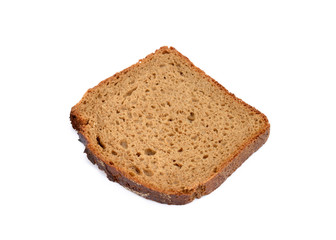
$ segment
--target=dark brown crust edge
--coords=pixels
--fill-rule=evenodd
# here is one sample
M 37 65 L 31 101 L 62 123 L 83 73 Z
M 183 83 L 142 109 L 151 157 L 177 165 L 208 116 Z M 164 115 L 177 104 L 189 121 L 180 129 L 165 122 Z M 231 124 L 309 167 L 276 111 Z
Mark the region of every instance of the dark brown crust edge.
M 85 145 L 85 152 L 88 158 L 93 164 L 97 164 L 99 168 L 105 172 L 109 180 L 117 182 L 121 185 L 133 192 L 145 198 L 161 203 L 179 205 L 187 204 L 195 199 L 210 193 L 220 186 L 243 162 L 263 145 L 267 141 L 270 131 L 270 126 L 267 117 L 251 106 L 247 104 L 229 92 L 221 85 L 198 68 L 192 64 L 192 62 L 172 47 L 163 47 L 156 51 L 172 50 L 190 63 L 192 68 L 204 75 L 207 79 L 214 83 L 223 90 L 233 96 L 238 101 L 252 109 L 256 112 L 263 115 L 265 122 L 265 128 L 260 131 L 259 134 L 252 139 L 245 145 L 240 148 L 240 151 L 231 159 L 227 165 L 219 170 L 220 171 L 207 181 L 188 193 L 184 194 L 179 193 L 175 194 L 168 193 L 164 193 L 135 182 L 125 176 L 116 168 L 107 164 L 94 153 L 94 149 L 90 148 L 90 145 L 85 137 L 83 133 L 83 127 L 87 124 L 76 112 L 76 107 L 81 101 L 74 106 L 71 111 L 70 116 L 71 123 L 74 129 L 78 131 L 80 141 Z M 138 65 L 141 61 L 122 71 L 123 72 Z M 146 58 L 153 55 L 153 53 L 146 57 Z M 117 74 L 108 79 L 113 78 Z

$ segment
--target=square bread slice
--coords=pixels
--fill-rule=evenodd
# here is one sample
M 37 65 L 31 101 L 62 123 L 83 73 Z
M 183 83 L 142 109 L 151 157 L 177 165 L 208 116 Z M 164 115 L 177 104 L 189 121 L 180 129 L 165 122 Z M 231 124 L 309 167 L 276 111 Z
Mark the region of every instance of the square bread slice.
M 89 159 L 101 169 L 105 171 L 110 180 L 115 181 L 136 194 L 161 203 L 172 204 L 185 204 L 211 192 L 221 185 L 249 156 L 265 143 L 269 135 L 270 125 L 265 115 L 236 97 L 197 67 L 187 58 L 172 47 L 162 47 L 130 67 L 101 82 L 93 88 L 88 90 L 80 101 L 71 110 L 70 118 L 73 128 L 77 130 L 81 141 L 86 147 L 85 151 Z

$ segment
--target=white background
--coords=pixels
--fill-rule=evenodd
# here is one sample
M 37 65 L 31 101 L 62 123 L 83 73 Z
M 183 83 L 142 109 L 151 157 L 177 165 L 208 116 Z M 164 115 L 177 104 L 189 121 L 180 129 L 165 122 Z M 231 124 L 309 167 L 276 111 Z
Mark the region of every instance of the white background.
M 336 34 L 336 1 L 257 1 L 239 1 L 167 1 L 0 1 L 0 102 L 1 106 L 0 143 L 1 149 L 0 182 L 0 239 L 221 239 L 336 239 L 336 185 L 335 128 Z M 70 124 L 69 115 L 71 107 L 78 102 L 87 89 L 96 85 L 102 80 L 127 67 L 163 45 L 173 46 L 198 66 L 232 92 L 267 115 L 271 124 L 271 134 L 267 143 L 251 157 L 219 188 L 211 194 L 184 206 L 168 206 L 141 198 L 115 183 L 108 181 L 104 174 L 89 162 L 83 152 L 84 148 Z

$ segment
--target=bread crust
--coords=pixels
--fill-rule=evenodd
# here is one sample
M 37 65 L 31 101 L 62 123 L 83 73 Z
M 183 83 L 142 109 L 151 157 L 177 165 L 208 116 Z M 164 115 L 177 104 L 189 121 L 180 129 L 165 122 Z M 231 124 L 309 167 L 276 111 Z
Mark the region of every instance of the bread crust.
M 117 79 L 119 75 L 127 72 L 131 69 L 137 67 L 140 63 L 149 59 L 159 51 L 163 52 L 166 51 L 174 53 L 189 63 L 191 68 L 203 75 L 205 79 L 211 82 L 221 89 L 221 90 L 230 95 L 237 101 L 263 117 L 265 123 L 264 127 L 252 138 L 244 144 L 241 147 L 226 163 L 219 167 L 218 171 L 212 177 L 185 193 L 173 193 L 160 191 L 159 189 L 154 189 L 144 183 L 138 183 L 130 178 L 116 167 L 110 165 L 103 160 L 95 150 L 93 146 L 85 136 L 85 127 L 87 124 L 86 120 L 82 119 L 77 112 L 77 107 L 81 102 L 82 100 L 71 109 L 70 118 L 73 128 L 78 131 L 79 139 L 85 146 L 85 152 L 88 158 L 93 164 L 97 164 L 99 168 L 105 172 L 109 180 L 117 182 L 121 185 L 133 192 L 145 198 L 161 203 L 179 205 L 187 204 L 197 198 L 199 198 L 210 193 L 220 186 L 243 162 L 263 145 L 268 139 L 270 132 L 270 125 L 266 116 L 231 93 L 216 81 L 209 76 L 203 71 L 195 66 L 189 59 L 172 47 L 169 48 L 165 46 L 159 49 L 154 53 L 148 55 L 146 58 L 142 59 L 137 63 L 105 80 L 98 84 L 99 85 L 108 80 Z M 89 89 L 86 94 L 91 91 Z

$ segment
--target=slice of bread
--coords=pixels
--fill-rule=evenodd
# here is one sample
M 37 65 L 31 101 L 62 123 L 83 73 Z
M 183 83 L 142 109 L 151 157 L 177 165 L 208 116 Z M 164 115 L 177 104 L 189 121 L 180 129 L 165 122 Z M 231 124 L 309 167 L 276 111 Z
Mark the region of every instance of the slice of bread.
M 248 157 L 265 143 L 269 135 L 270 126 L 266 116 L 236 97 L 194 65 L 174 48 L 163 47 L 134 65 L 101 82 L 95 87 L 88 90 L 80 101 L 71 110 L 70 118 L 73 126 L 78 132 L 81 140 L 85 145 L 88 158 L 107 174 L 109 179 L 118 183 L 135 193 L 149 199 L 168 204 L 185 204 L 212 192 L 244 162 Z

